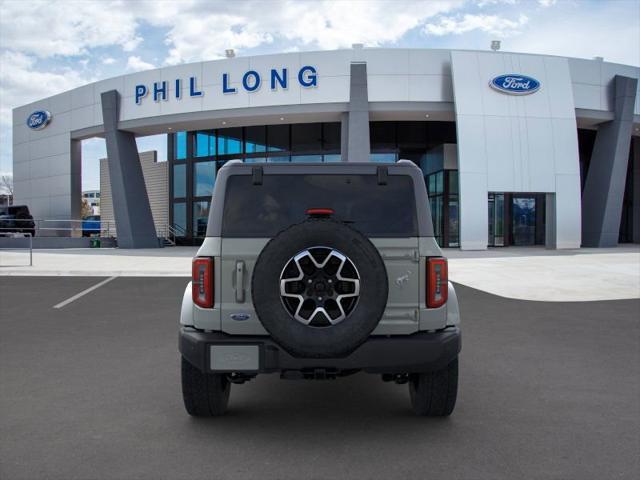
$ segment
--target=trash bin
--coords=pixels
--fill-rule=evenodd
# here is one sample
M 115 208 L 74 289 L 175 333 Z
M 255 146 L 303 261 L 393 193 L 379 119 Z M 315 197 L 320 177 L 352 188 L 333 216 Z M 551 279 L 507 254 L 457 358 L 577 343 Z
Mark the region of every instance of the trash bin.
M 101 245 L 100 238 L 91 238 L 90 241 L 90 248 L 100 248 Z

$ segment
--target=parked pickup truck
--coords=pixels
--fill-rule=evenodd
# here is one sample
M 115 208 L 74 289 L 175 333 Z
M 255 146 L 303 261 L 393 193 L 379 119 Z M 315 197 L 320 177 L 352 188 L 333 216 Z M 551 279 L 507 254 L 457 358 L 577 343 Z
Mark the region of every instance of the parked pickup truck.
M 180 319 L 179 347 L 182 358 L 182 389 L 185 408 L 193 416 L 222 415 L 227 408 L 231 385 L 243 383 L 259 374 L 277 373 L 284 379 L 323 379 L 341 377 L 361 372 L 381 375 L 383 380 L 409 385 L 410 400 L 416 415 L 445 416 L 452 414 L 457 397 L 458 357 L 461 347 L 460 318 L 455 290 L 447 277 L 447 262 L 435 240 L 426 189 L 421 171 L 412 163 L 404 160 L 394 164 L 355 163 L 329 164 L 245 164 L 235 161 L 226 164 L 218 173 L 204 242 L 192 263 L 192 280 L 184 291 Z
M 28 233 L 33 237 L 36 233 L 35 224 L 33 217 L 30 213 L 28 206 L 24 205 L 12 205 L 0 207 L 0 233 Z
M 100 235 L 101 229 L 100 215 L 92 215 L 85 217 L 82 221 L 82 236 L 86 237 L 94 235 Z

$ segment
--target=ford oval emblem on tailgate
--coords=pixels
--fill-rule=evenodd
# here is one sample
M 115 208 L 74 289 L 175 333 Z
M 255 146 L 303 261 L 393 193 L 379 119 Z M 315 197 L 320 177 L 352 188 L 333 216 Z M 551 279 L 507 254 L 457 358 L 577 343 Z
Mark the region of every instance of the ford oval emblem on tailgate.
M 236 321 L 245 321 L 249 319 L 250 317 L 250 315 L 246 313 L 232 313 L 234 314 L 230 314 L 231 319 L 232 319 Z

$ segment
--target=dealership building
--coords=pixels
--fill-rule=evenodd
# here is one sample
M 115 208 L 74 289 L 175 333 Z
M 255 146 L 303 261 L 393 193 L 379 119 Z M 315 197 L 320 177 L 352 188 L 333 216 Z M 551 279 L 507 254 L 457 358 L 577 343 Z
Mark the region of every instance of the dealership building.
M 168 226 L 185 243 L 199 243 L 205 232 L 217 170 L 231 158 L 249 162 L 393 162 L 407 158 L 422 170 L 429 193 L 435 231 L 441 246 L 471 249 L 513 245 L 545 245 L 550 248 L 605 247 L 624 242 L 640 242 L 640 68 L 603 61 L 503 52 L 418 49 L 370 49 L 354 45 L 353 49 L 241 57 L 179 65 L 125 75 L 94 83 L 13 109 L 14 204 L 28 204 L 35 219 L 79 220 L 81 205 L 81 140 L 104 136 L 108 158 L 101 163 L 101 214 L 113 217 L 120 247 L 155 247 Z M 135 137 L 167 133 L 168 162 L 156 162 L 155 152 L 138 153 Z

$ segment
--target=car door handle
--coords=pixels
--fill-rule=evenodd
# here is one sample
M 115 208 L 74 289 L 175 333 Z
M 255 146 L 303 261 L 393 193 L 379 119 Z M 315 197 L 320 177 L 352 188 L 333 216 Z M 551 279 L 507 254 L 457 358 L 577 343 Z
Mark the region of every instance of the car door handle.
M 244 273 L 245 267 L 243 261 L 236 261 L 236 303 L 243 303 L 245 299 L 244 280 Z

